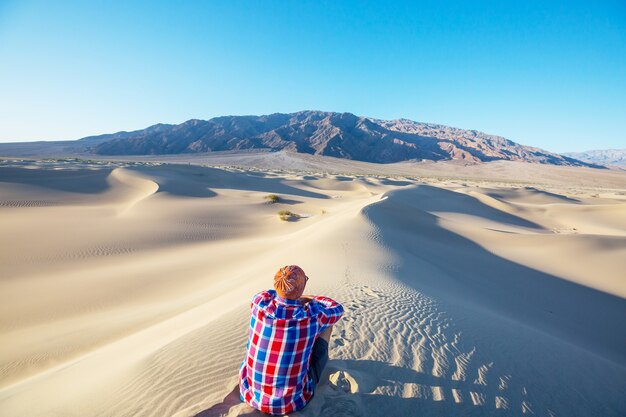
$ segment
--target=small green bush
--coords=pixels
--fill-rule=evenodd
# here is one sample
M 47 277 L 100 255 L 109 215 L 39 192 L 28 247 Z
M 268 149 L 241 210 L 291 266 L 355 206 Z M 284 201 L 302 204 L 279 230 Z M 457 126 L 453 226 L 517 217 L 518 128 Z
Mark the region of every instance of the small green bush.
M 270 204 L 278 203 L 280 201 L 280 197 L 278 195 L 274 194 L 270 194 L 264 197 Z
M 288 210 L 282 210 L 278 212 L 278 214 L 279 218 L 284 221 L 289 221 L 299 219 L 301 216 Z

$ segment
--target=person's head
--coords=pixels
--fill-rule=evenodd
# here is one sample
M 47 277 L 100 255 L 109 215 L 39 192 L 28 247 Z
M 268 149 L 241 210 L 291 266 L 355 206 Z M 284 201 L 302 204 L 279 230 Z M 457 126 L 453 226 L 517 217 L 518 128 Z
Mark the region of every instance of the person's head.
M 277 293 L 277 295 L 283 298 L 295 300 L 299 299 L 303 294 L 308 278 L 302 269 L 295 265 L 289 265 L 279 269 L 274 278 L 274 287 Z

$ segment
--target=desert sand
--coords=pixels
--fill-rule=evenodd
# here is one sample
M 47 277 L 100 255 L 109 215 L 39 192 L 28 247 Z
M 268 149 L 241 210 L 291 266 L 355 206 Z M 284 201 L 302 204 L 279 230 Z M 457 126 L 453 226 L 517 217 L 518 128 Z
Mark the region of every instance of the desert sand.
M 279 153 L 243 156 L 227 155 L 191 160 L 158 157 L 92 161 L 3 159 L 0 169 L 0 416 L 257 416 L 229 393 L 237 383 L 237 371 L 245 352 L 250 297 L 271 286 L 274 271 L 287 264 L 299 264 L 310 278 L 307 293 L 328 295 L 345 305 L 346 315 L 334 329 L 329 363 L 311 404 L 292 416 L 624 416 L 626 407 L 626 171 L 560 167 L 500 162 L 470 165 L 459 163 L 406 163 L 381 166 L 326 158 Z M 282 222 L 277 211 L 290 210 L 301 218 Z M 280 202 L 269 204 L 267 194 L 278 194 Z

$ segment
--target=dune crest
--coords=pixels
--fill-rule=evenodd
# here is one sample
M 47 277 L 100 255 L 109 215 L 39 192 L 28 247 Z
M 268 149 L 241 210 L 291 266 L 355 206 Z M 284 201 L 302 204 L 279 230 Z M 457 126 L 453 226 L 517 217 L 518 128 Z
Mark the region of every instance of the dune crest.
M 149 179 L 140 176 L 135 172 L 129 171 L 123 168 L 116 168 L 108 175 L 107 180 L 112 188 L 112 195 L 107 195 L 107 200 L 115 202 L 119 204 L 118 215 L 122 215 L 136 204 L 154 194 L 159 190 L 159 184 Z

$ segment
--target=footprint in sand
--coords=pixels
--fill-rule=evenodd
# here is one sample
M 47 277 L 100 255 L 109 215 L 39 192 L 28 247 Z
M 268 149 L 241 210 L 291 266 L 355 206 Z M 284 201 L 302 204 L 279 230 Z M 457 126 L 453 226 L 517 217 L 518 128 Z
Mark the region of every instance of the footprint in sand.
M 344 339 L 339 337 L 339 338 L 334 339 L 334 343 L 336 347 L 339 346 L 344 346 L 346 344 Z
M 380 295 L 369 287 L 366 286 L 362 288 L 362 290 L 366 295 L 377 298 L 380 298 Z
M 329 379 L 331 387 L 336 390 L 354 394 L 358 393 L 359 389 L 358 384 L 354 378 L 346 371 L 337 371 L 330 375 Z

